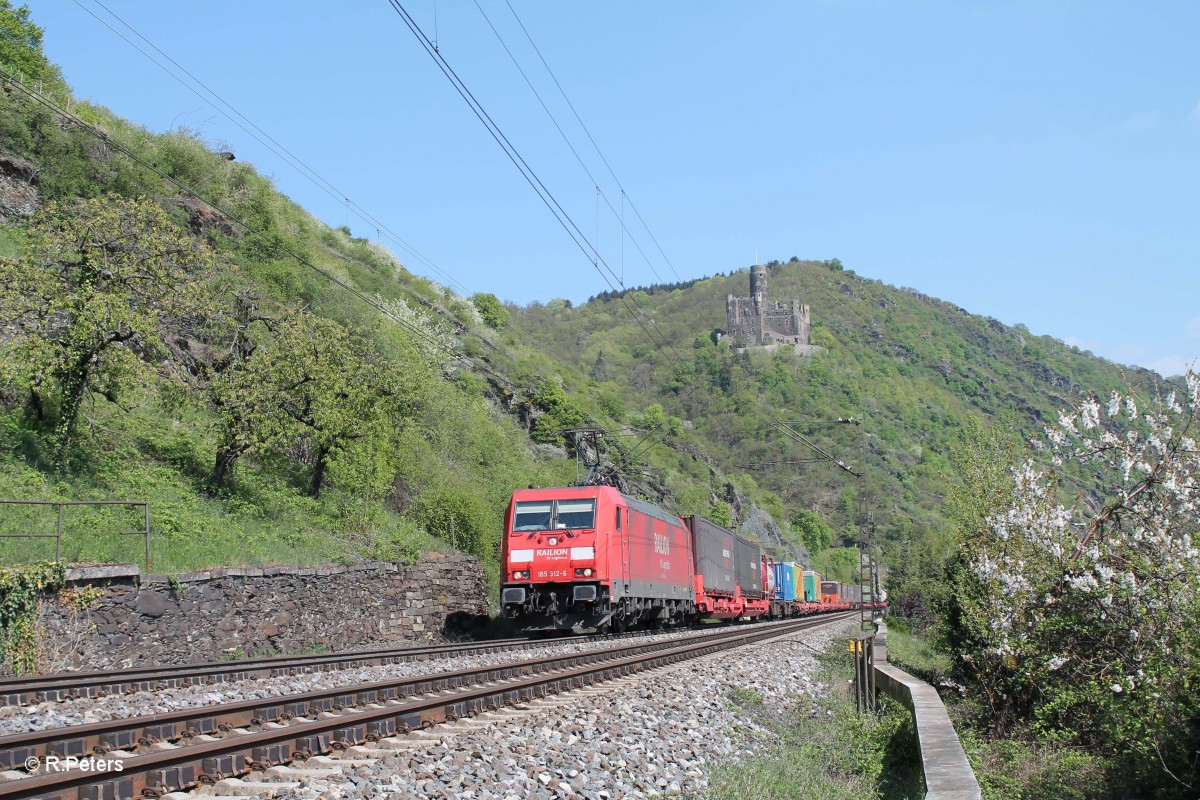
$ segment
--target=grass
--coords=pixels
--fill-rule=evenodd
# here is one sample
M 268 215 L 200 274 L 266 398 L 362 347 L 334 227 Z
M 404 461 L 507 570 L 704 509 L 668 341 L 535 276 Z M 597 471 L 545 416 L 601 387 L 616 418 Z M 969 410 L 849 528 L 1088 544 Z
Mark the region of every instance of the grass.
M 952 692 L 942 695 L 981 789 L 983 800 L 1092 800 L 1112 797 L 1105 787 L 1103 762 L 1077 748 L 1027 731 L 1002 739 L 983 735 L 974 724 L 980 715 L 968 700 Z M 889 662 L 899 668 L 935 686 L 940 686 L 950 677 L 951 656 L 935 647 L 931 637 L 919 637 L 908 632 L 901 621 L 894 625 L 889 619 L 888 638 Z
M 305 566 L 356 561 L 365 557 L 406 561 L 425 551 L 449 549 L 380 505 L 365 501 L 349 492 L 330 489 L 314 500 L 280 474 L 257 470 L 249 463 L 238 468 L 234 490 L 214 498 L 200 491 L 198 474 L 205 463 L 206 441 L 143 408 L 131 415 L 101 412 L 109 431 L 93 438 L 85 470 L 62 476 L 37 466 L 37 443 L 13 441 L 27 434 L 0 418 L 0 443 L 7 450 L 27 452 L 26 460 L 0 459 L 0 499 L 76 500 L 107 499 L 150 501 L 151 571 L 162 573 L 191 572 L 215 566 Z M 144 566 L 144 537 L 124 533 L 144 529 L 143 509 L 113 506 L 67 506 L 63 519 L 62 558 L 67 563 L 132 563 Z M 52 506 L 6 506 L 0 517 L 0 533 L 55 533 L 57 509 Z M 28 563 L 54 557 L 54 539 L 0 539 L 0 563 Z
M 736 688 L 729 699 L 759 724 L 775 732 L 774 746 L 765 754 L 734 764 L 721 765 L 712 774 L 708 800 L 882 800 L 917 800 L 924 796 L 911 716 L 906 709 L 888 700 L 878 714 L 858 714 L 847 687 L 851 672 L 843 643 L 839 642 L 821 654 L 819 682 L 832 687 L 827 697 L 798 696 L 786 715 L 767 708 L 755 690 Z
M 1134 796 L 1108 786 L 1105 761 L 1079 748 L 1029 732 L 1001 739 L 985 737 L 966 724 L 961 710 L 952 708 L 951 713 L 966 753 L 979 782 L 983 800 L 1104 800 Z
M 918 637 L 906 631 L 902 625 L 893 625 L 889 618 L 887 636 L 889 662 L 895 666 L 934 686 L 940 685 L 949 675 L 952 664 L 950 656 L 936 647 L 930 637 Z

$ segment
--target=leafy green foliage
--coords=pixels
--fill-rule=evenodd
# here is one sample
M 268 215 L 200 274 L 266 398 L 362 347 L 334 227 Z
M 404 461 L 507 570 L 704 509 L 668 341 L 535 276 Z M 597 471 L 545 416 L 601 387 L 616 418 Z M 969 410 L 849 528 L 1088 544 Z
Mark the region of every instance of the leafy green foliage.
M 42 51 L 43 30 L 31 21 L 28 6 L 13 7 L 10 0 L 0 0 L 0 65 L 9 71 L 23 76 L 27 82 L 34 82 L 50 80 L 57 82 L 61 80 L 58 69 L 48 61 Z
M 564 440 L 561 430 L 588 425 L 588 415 L 576 400 L 568 395 L 562 385 L 554 379 L 543 380 L 532 398 L 533 405 L 545 412 L 535 422 L 531 434 L 534 441 L 561 444 Z
M 326 227 L 282 196 L 248 164 L 224 160 L 191 131 L 179 130 L 158 137 L 96 106 L 75 102 L 73 111 L 145 160 L 200 191 L 250 225 L 249 230 L 192 201 L 164 204 L 154 230 L 206 255 L 203 274 L 187 274 L 208 305 L 194 312 L 164 315 L 138 335 L 134 359 L 110 349 L 103 354 L 125 371 L 92 371 L 78 405 L 82 411 L 69 462 L 58 472 L 43 471 L 57 453 L 55 433 L 60 404 L 46 348 L 29 359 L 16 358 L 17 341 L 4 338 L 12 358 L 0 391 L 0 496 L 150 499 L 154 569 L 189 570 L 222 564 L 319 563 L 369 557 L 408 559 L 427 549 L 446 549 L 437 518 L 423 511 L 438 506 L 438 491 L 471 499 L 463 522 L 465 539 L 497 575 L 494 539 L 510 492 L 518 486 L 563 484 L 575 473 L 570 460 L 533 452 L 523 428 L 484 399 L 493 388 L 446 355 L 470 343 L 480 353 L 504 348 L 470 302 L 410 273 L 379 245 Z M 13 91 L 0 91 L 0 151 L 31 161 L 43 200 L 56 201 L 62 229 L 80 224 L 78 197 L 112 208 L 145 205 L 142 196 L 173 197 L 177 190 L 77 126 L 62 126 L 52 112 Z M 141 561 L 135 540 L 119 534 L 131 525 L 119 512 L 80 508 L 68 515 L 63 554 L 67 560 Z M 1 227 L 0 255 L 26 265 L 42 242 L 20 228 Z M 296 256 L 354 286 L 385 308 L 385 316 L 297 261 Z M 44 529 L 45 519 L 23 511 L 0 517 L 0 532 Z M 15 562 L 38 556 L 44 549 L 0 542 L 0 555 Z M 554 411 L 575 417 L 573 391 Z M 9 265 L 4 275 L 14 281 L 33 282 Z M 183 298 L 190 288 L 163 299 L 160 308 Z M 40 413 L 29 392 L 40 386 Z M 539 374 L 554 374 L 553 364 L 540 363 Z M 530 381 L 520 390 L 533 396 L 538 382 Z
M 859 584 L 859 550 L 855 547 L 835 547 L 820 552 L 814 555 L 812 559 L 814 568 L 829 580 L 855 584 Z
M 1005 738 L 979 737 L 965 724 L 968 720 L 958 719 L 955 724 L 980 786 L 983 800 L 1009 800 L 1016 797 L 1025 800 L 1123 800 L 1130 797 L 1149 796 L 1134 789 L 1113 785 L 1108 760 L 1102 755 L 1087 752 L 1064 741 L 1028 735 Z
M 495 295 L 490 293 L 477 293 L 471 296 L 471 300 L 486 324 L 497 330 L 503 329 L 509 319 L 509 314 Z
M 494 520 L 479 494 L 468 487 L 443 487 L 424 492 L 413 505 L 411 516 L 424 530 L 459 549 L 488 559 L 498 546 L 498 527 L 493 525 Z
M 52 591 L 63 585 L 65 578 L 65 569 L 61 563 L 42 562 L 20 567 L 0 567 L 0 672 L 17 675 L 33 672 L 36 666 L 39 638 L 37 626 L 37 605 L 44 592 Z
M 703 515 L 717 524 L 727 528 L 732 528 L 734 524 L 731 510 L 728 503 L 718 501 L 711 504 Z
M 827 549 L 832 544 L 833 532 L 817 513 L 808 509 L 801 507 L 792 510 L 791 521 L 792 527 L 800 536 L 802 541 L 811 553 Z
M 565 383 L 596 420 L 613 419 L 596 399 L 602 386 L 619 386 L 622 405 L 630 410 L 660 405 L 664 416 L 682 420 L 677 438 L 644 454 L 648 467 L 661 471 L 667 501 L 723 494 L 723 480 L 732 479 L 761 508 L 778 496 L 787 518 L 795 507 L 812 510 L 831 528 L 834 545 L 856 541 L 865 497 L 886 552 L 912 534 L 934 531 L 946 541 L 947 519 L 942 508 L 950 445 L 969 421 L 1007 414 L 1015 436 L 1030 437 L 1055 413 L 1061 399 L 1078 396 L 1083 385 L 1103 390 L 1152 381 L 1148 372 L 1123 370 L 1047 337 L 974 316 L 923 294 L 855 276 L 840 263 L 796 260 L 769 266 L 771 299 L 799 298 L 813 309 L 814 342 L 830 349 L 806 358 L 787 350 L 738 352 L 725 337 L 725 296 L 748 294 L 747 270 L 629 293 L 626 299 L 675 352 L 651 345 L 622 302 L 605 294 L 574 308 L 536 304 L 514 311 L 511 325 L 559 364 Z M 778 431 L 770 422 L 787 419 L 805 437 L 864 476 L 857 480 Z M 718 479 L 682 457 L 681 445 L 705 453 Z M 861 427 L 829 424 L 848 415 L 866 420 Z M 842 502 L 848 486 L 853 488 L 854 501 Z M 931 548 L 930 556 L 943 557 L 941 545 Z M 640 429 L 645 419 L 630 419 Z
M 85 200 L 70 208 L 52 204 L 34 220 L 31 255 L 21 262 L 0 261 L 0 322 L 19 331 L 0 351 L 0 379 L 28 396 L 30 414 L 53 425 L 59 467 L 64 463 L 85 396 L 92 392 L 120 405 L 123 396 L 148 380 L 148 361 L 159 359 L 164 351 L 160 330 L 168 325 L 179 327 L 187 316 L 204 313 L 210 306 L 201 278 L 213 259 L 208 247 L 176 229 L 154 201 L 108 198 Z
M 256 435 L 263 445 L 278 445 L 287 440 L 301 439 L 311 450 L 312 469 L 307 492 L 316 498 L 329 469 L 345 484 L 368 496 L 380 497 L 389 487 L 396 470 L 387 458 L 394 435 L 412 413 L 418 400 L 418 382 L 422 373 L 415 358 L 411 363 L 384 360 L 371 353 L 368 341 L 353 336 L 337 323 L 303 312 L 288 315 L 276 325 L 271 340 L 260 345 L 237 373 L 235 382 L 218 384 L 229 389 L 223 404 L 244 411 L 237 418 L 247 426 L 231 437 L 235 442 L 248 441 Z

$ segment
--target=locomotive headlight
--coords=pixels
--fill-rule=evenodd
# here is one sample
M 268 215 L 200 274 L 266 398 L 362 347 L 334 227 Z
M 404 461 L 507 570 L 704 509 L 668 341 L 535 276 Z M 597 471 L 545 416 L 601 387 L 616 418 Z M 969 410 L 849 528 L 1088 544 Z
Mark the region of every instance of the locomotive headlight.
M 592 576 L 593 572 L 592 568 L 577 568 L 574 570 L 576 577 L 588 577 Z
M 519 570 L 512 573 L 514 580 L 524 579 L 528 579 L 530 576 L 530 571 L 526 570 L 523 571 Z
M 584 571 L 584 576 L 588 577 L 592 576 L 593 572 L 594 571 L 590 568 L 586 568 Z
M 556 546 L 558 543 L 558 539 L 554 537 L 550 537 L 548 541 L 548 545 L 551 546 Z

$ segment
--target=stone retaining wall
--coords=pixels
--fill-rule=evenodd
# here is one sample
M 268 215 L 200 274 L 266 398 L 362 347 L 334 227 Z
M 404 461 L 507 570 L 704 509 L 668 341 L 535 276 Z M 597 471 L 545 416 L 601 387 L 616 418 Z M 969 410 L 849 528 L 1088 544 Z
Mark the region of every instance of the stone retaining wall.
M 406 568 L 387 562 L 313 568 L 227 568 L 178 576 L 142 575 L 135 566 L 81 567 L 68 571 L 68 588 L 42 602 L 42 672 L 69 669 L 107 669 L 138 665 L 177 664 L 247 656 L 349 649 L 358 646 L 381 646 L 406 640 L 440 640 L 450 628 L 473 622 L 488 611 L 482 564 L 473 556 L 432 554 Z

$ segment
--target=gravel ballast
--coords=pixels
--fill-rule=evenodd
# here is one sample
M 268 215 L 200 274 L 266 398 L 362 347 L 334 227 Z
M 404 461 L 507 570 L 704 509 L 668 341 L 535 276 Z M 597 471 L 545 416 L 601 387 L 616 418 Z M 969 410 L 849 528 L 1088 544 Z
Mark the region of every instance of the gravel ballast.
M 101 697 L 50 701 L 22 706 L 0 706 L 0 735 L 9 735 L 214 705 L 222 705 L 248 700 L 259 700 L 291 694 L 414 676 L 490 666 L 555 655 L 590 651 L 614 646 L 618 641 L 598 639 L 591 640 L 553 639 L 542 645 L 524 647 L 509 651 L 402 662 L 385 665 L 251 679 L 202 685 L 160 689 Z M 690 635 L 691 631 L 674 631 L 642 638 L 637 641 L 666 640 Z
M 830 689 L 816 682 L 816 654 L 835 640 L 848 638 L 856 628 L 855 621 L 845 621 L 773 640 L 530 703 L 524 710 L 508 710 L 490 715 L 491 721 L 465 719 L 397 740 L 395 753 L 364 752 L 377 760 L 332 776 L 307 779 L 279 795 L 294 800 L 418 797 L 488 800 L 515 798 L 588 798 L 592 800 L 702 794 L 708 786 L 706 775 L 714 765 L 750 756 L 770 745 L 771 733 L 751 721 L 732 701 L 736 690 L 755 692 L 769 712 L 785 714 L 798 694 L 820 696 Z

